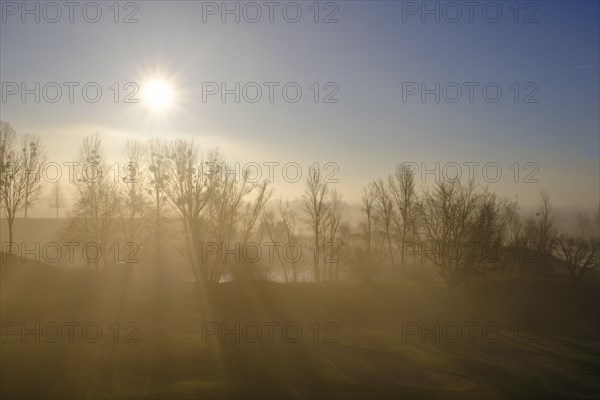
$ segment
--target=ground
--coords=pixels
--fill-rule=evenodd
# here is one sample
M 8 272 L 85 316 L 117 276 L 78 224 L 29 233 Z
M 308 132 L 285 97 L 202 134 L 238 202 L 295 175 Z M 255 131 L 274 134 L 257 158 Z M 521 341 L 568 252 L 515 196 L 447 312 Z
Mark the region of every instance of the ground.
M 233 282 L 199 290 L 192 282 L 161 284 L 131 277 L 124 268 L 101 271 L 68 270 L 10 259 L 0 267 L 2 339 L 0 384 L 2 398 L 279 398 L 283 397 L 306 398 L 340 397 L 345 398 L 598 398 L 600 394 L 599 316 L 598 283 L 589 280 L 575 292 L 567 281 L 523 279 L 490 281 L 450 294 L 442 284 L 423 285 L 405 282 L 375 282 L 371 287 L 356 283 L 319 283 L 285 284 L 266 282 Z M 82 325 L 96 322 L 103 332 L 98 339 L 94 325 L 83 336 Z M 77 322 L 72 342 L 64 323 Z M 56 335 L 53 323 L 61 327 L 62 337 L 52 343 Z M 35 322 L 39 322 L 40 342 L 35 341 Z

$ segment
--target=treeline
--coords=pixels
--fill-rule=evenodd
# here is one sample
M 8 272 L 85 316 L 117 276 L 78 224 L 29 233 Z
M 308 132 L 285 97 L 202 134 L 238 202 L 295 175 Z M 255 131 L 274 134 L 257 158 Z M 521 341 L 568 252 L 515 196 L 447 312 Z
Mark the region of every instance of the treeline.
M 299 280 L 300 270 L 307 266 L 293 255 L 304 249 L 311 255 L 309 268 L 314 281 L 335 281 L 351 276 L 368 283 L 377 279 L 420 279 L 426 266 L 433 268 L 450 288 L 492 275 L 532 272 L 541 273 L 556 259 L 562 260 L 575 285 L 589 272 L 599 268 L 599 216 L 595 216 L 595 234 L 588 237 L 559 234 L 549 195 L 542 191 L 537 213 L 523 220 L 516 202 L 504 199 L 473 181 L 441 181 L 430 187 L 417 187 L 414 173 L 403 163 L 385 179 L 374 180 L 363 189 L 361 219 L 356 225 L 343 221 L 345 205 L 339 192 L 326 181 L 324 172 L 317 164 L 309 169 L 300 207 L 293 207 L 288 201 L 270 202 L 274 190 L 267 181 L 255 182 L 249 176 L 221 173 L 220 168 L 227 170 L 227 164 L 217 149 L 203 153 L 193 141 L 152 139 L 145 143 L 134 140 L 127 141 L 120 164 L 108 163 L 99 134 L 83 138 L 70 174 L 73 201 L 68 213 L 68 240 L 96 243 L 103 255 L 114 242 L 139 244 L 142 254 L 147 254 L 159 272 L 168 270 L 169 262 L 164 255 L 168 220 L 175 218 L 182 224 L 181 242 L 195 280 L 199 285 L 226 279 L 259 278 L 261 273 L 255 263 L 244 261 L 245 257 L 206 257 L 207 251 L 241 252 L 248 244 L 269 242 L 272 252 L 268 267 L 276 268 L 286 282 Z M 8 243 L 12 243 L 15 216 L 38 203 L 44 183 L 38 167 L 46 162 L 46 153 L 38 135 L 24 135 L 20 141 L 9 123 L 2 122 L 0 136 L 0 201 L 9 232 Z M 47 201 L 57 210 L 64 206 L 64 192 L 58 182 L 51 185 Z M 87 266 L 98 269 L 110 260 L 104 257 Z

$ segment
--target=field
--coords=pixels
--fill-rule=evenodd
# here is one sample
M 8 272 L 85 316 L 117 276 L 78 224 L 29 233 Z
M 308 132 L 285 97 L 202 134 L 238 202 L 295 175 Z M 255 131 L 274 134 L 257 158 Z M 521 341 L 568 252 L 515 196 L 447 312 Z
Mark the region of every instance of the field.
M 370 286 L 357 283 L 312 283 L 232 282 L 199 290 L 191 283 L 162 284 L 133 277 L 127 270 L 114 268 L 101 271 L 68 270 L 31 262 L 24 263 L 9 255 L 1 267 L 1 313 L 2 319 L 1 398 L 281 398 L 375 398 L 596 398 L 600 395 L 599 312 L 598 283 L 588 280 L 575 292 L 567 281 L 522 279 L 492 281 L 450 294 L 443 285 L 379 281 Z M 69 338 L 68 322 L 76 323 Z

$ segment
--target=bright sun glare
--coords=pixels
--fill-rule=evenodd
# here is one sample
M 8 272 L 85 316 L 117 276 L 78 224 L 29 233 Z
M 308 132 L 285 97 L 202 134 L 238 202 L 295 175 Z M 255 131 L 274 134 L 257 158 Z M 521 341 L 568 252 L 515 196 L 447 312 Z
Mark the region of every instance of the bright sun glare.
M 160 111 L 169 108 L 172 102 L 173 92 L 171 87 L 168 82 L 161 80 L 155 80 L 146 84 L 144 88 L 144 98 L 145 102 L 148 106 L 154 110 Z

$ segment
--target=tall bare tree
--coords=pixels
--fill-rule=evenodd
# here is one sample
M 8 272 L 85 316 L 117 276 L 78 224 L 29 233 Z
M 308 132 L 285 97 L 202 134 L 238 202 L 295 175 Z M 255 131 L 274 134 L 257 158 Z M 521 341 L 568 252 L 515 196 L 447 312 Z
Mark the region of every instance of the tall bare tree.
M 376 196 L 372 185 L 368 185 L 364 190 L 361 209 L 364 219 L 359 223 L 360 235 L 360 239 L 358 244 L 350 245 L 349 263 L 351 268 L 361 281 L 368 284 L 372 281 L 377 273 L 381 259 L 377 257 L 378 252 L 373 251 L 373 241 L 375 222 L 375 209 Z
M 281 266 L 285 283 L 289 282 L 287 270 L 287 264 L 285 258 L 282 254 L 282 249 L 280 239 L 286 236 L 286 229 L 283 221 L 276 222 L 274 213 L 271 211 L 266 211 L 262 214 L 261 221 L 261 226 L 267 234 L 268 237 L 274 249 L 275 254 Z
M 507 243 L 507 229 L 512 209 L 506 201 L 500 199 L 496 194 L 486 191 L 478 197 L 476 205 L 474 218 L 470 241 L 475 247 L 473 252 L 470 256 L 470 261 L 473 265 L 471 269 L 471 273 L 467 275 L 467 281 L 477 277 L 481 277 L 491 272 L 498 273 L 507 266 L 511 262 L 502 257 L 502 250 Z
M 395 235 L 399 240 L 398 247 L 402 254 L 401 262 L 404 264 L 407 258 L 405 252 L 408 243 L 415 247 L 415 242 L 417 238 L 418 240 L 416 222 L 416 211 L 418 199 L 416 194 L 414 174 L 405 164 L 401 164 L 396 169 L 394 175 L 388 178 L 388 184 L 397 209 L 397 216 L 394 220 L 399 235 Z
M 330 193 L 329 204 L 327 208 L 326 221 L 327 219 L 324 246 L 330 250 L 326 252 L 324 259 L 324 268 L 323 279 L 332 282 L 334 279 L 333 268 L 333 264 L 336 264 L 336 276 L 338 275 L 339 261 L 339 250 L 340 248 L 339 233 L 340 222 L 344 211 L 344 203 L 337 189 L 333 189 Z
M 0 201 L 3 213 L 7 220 L 8 228 L 8 243 L 13 244 L 13 235 L 14 221 L 16 214 L 24 208 L 25 202 L 26 183 L 24 171 L 25 167 L 21 160 L 22 154 L 15 151 L 14 147 L 16 138 L 16 133 L 12 126 L 6 122 L 0 121 Z
M 69 234 L 80 240 L 85 244 L 93 244 L 99 249 L 101 256 L 97 257 L 87 256 L 88 268 L 93 264 L 97 270 L 101 258 L 106 266 L 108 260 L 107 256 L 109 243 L 118 213 L 120 200 L 114 174 L 109 173 L 110 169 L 105 157 L 101 139 L 98 133 L 84 137 L 77 156 L 77 162 L 74 168 L 75 203 L 70 214 Z
M 266 204 L 272 195 L 273 190 L 268 188 L 268 181 L 264 181 L 259 184 L 252 185 L 252 190 L 256 189 L 256 198 L 252 201 L 245 201 L 240 221 L 241 222 L 240 233 L 241 243 L 244 244 L 248 242 L 255 229 Z
M 224 249 L 228 249 L 232 246 L 235 246 L 234 241 L 239 219 L 239 213 L 244 201 L 245 196 L 251 193 L 254 187 L 248 180 L 248 175 L 237 176 L 226 172 L 230 169 L 226 166 L 215 175 L 215 179 L 212 182 L 212 189 L 213 197 L 210 202 L 210 215 L 209 222 L 210 233 L 219 247 L 221 254 L 226 254 Z M 217 283 L 222 277 L 225 272 L 227 264 L 227 257 L 220 259 L 214 259 L 214 262 L 209 265 L 209 279 Z M 236 273 L 242 272 L 237 264 L 234 269 Z M 238 249 L 241 244 L 238 242 Z
M 246 200 L 239 208 L 239 223 L 238 233 L 239 243 L 239 248 L 242 253 L 241 256 L 246 254 L 245 249 L 254 233 L 256 228 L 260 223 L 266 203 L 268 202 L 274 190 L 268 188 L 268 182 L 264 181 L 259 184 L 251 184 L 252 191 L 255 192 L 255 200 Z M 256 271 L 253 264 L 250 260 L 245 260 L 239 267 L 248 268 L 250 271 L 241 271 L 239 268 L 231 270 L 237 273 L 243 272 L 244 276 L 248 276 L 248 272 L 255 273 Z M 280 237 L 281 227 L 277 227 L 277 234 L 273 237 Z M 234 215 L 238 215 L 238 211 L 234 209 Z M 287 283 L 287 273 L 285 273 L 285 279 Z M 257 277 L 254 274 L 253 278 Z
M 511 276 L 513 275 L 515 263 L 519 266 L 519 271 L 522 275 L 526 256 L 523 252 L 527 251 L 527 238 L 525 234 L 525 229 L 522 222 L 517 201 L 507 203 L 506 208 L 507 238 L 509 248 L 512 252 L 512 259 L 510 271 Z
M 326 228 L 326 223 L 328 208 L 327 199 L 329 191 L 329 187 L 325 181 L 320 166 L 309 168 L 304 192 L 302 199 L 302 209 L 306 215 L 306 221 L 312 232 L 314 243 L 313 271 L 315 281 L 320 281 L 321 273 L 320 269 L 321 249 L 323 242 L 324 231 Z
M 207 279 L 207 272 L 203 267 L 200 258 L 204 224 L 202 213 L 209 202 L 211 191 L 209 176 L 203 173 L 203 161 L 197 145 L 190 141 L 179 139 L 171 142 L 164 150 L 165 155 L 159 155 L 161 172 L 162 189 L 182 218 L 191 254 L 192 270 L 197 284 L 204 284 Z
M 147 166 L 148 182 L 146 186 L 146 191 L 150 198 L 154 211 L 153 235 L 154 237 L 154 268 L 156 272 L 160 273 L 163 265 L 163 238 L 166 236 L 162 228 L 162 218 L 168 203 L 168 197 L 166 193 L 167 183 L 170 177 L 167 173 L 169 160 L 167 156 L 168 152 L 168 146 L 166 142 L 157 138 L 149 140 L 145 148 L 145 154 L 144 161 Z M 186 230 L 186 244 L 188 244 L 188 252 L 192 253 L 189 246 L 189 237 Z
M 342 222 L 339 226 L 339 233 L 337 241 L 338 244 L 336 250 L 338 255 L 337 260 L 335 267 L 335 274 L 334 279 L 336 282 L 339 281 L 341 260 L 347 260 L 347 254 L 349 249 L 350 249 L 352 230 L 351 226 L 349 222 Z
M 46 161 L 46 153 L 39 136 L 34 134 L 29 134 L 22 137 L 21 146 L 21 161 L 24 167 L 23 172 L 25 175 L 25 182 L 24 217 L 28 218 L 28 209 L 34 205 L 39 200 L 39 196 L 42 190 L 42 184 L 41 173 L 43 165 Z
M 431 190 L 425 191 L 422 204 L 419 206 L 420 222 L 425 234 L 424 246 L 430 245 L 435 247 L 435 254 L 430 260 L 435 265 L 437 270 L 451 290 L 458 285 L 465 282 L 474 265 L 471 261 L 470 256 L 472 249 L 470 242 L 473 237 L 474 226 L 476 219 L 477 204 L 480 196 L 473 181 L 464 185 L 457 181 L 451 182 L 441 181 Z
M 120 169 L 120 175 L 122 195 L 121 219 L 123 235 L 126 243 L 133 243 L 139 246 L 146 239 L 149 226 L 150 212 L 150 201 L 148 192 L 146 191 L 147 179 L 146 171 L 143 167 L 144 152 L 144 148 L 142 144 L 135 140 L 127 140 L 124 151 L 125 163 Z
M 388 247 L 388 253 L 390 258 L 392 275 L 397 275 L 396 267 L 395 266 L 394 253 L 392 247 L 392 240 L 391 236 L 394 222 L 396 218 L 395 214 L 394 205 L 390 191 L 381 179 L 372 183 L 374 190 L 376 200 L 375 207 L 376 218 L 384 234 L 384 237 Z
M 7 177 L 4 175 L 9 173 L 15 162 L 15 155 L 14 146 L 16 138 L 16 133 L 13 127 L 8 123 L 0 120 L 0 196 L 3 195 L 2 186 L 6 181 Z M 0 197 L 0 202 L 3 199 Z
M 9 233 L 9 243 L 12 243 L 13 235 L 14 221 L 17 213 L 23 210 L 26 219 L 29 209 L 38 200 L 42 189 L 41 168 L 46 159 L 45 152 L 38 135 L 25 135 L 22 139 L 19 153 L 14 149 L 16 134 L 14 130 L 8 123 L 2 122 L 0 128 L 0 201 L 8 223 Z
M 290 245 L 286 248 L 291 248 L 292 244 L 297 245 L 298 239 L 296 233 L 296 219 L 297 215 L 295 210 L 291 209 L 289 202 L 285 201 L 285 206 L 280 198 L 279 205 L 279 211 L 281 218 L 282 223 L 284 227 L 286 236 L 286 244 Z M 292 267 L 293 282 L 297 282 L 297 258 L 294 254 L 290 256 Z
M 550 263 L 550 255 L 554 246 L 554 240 L 556 236 L 556 228 L 555 215 L 553 211 L 549 194 L 545 191 L 540 192 L 540 198 L 534 220 L 534 231 L 533 242 L 537 250 L 536 261 L 539 261 L 538 269 L 537 273 L 544 274 L 552 273 L 552 269 Z

